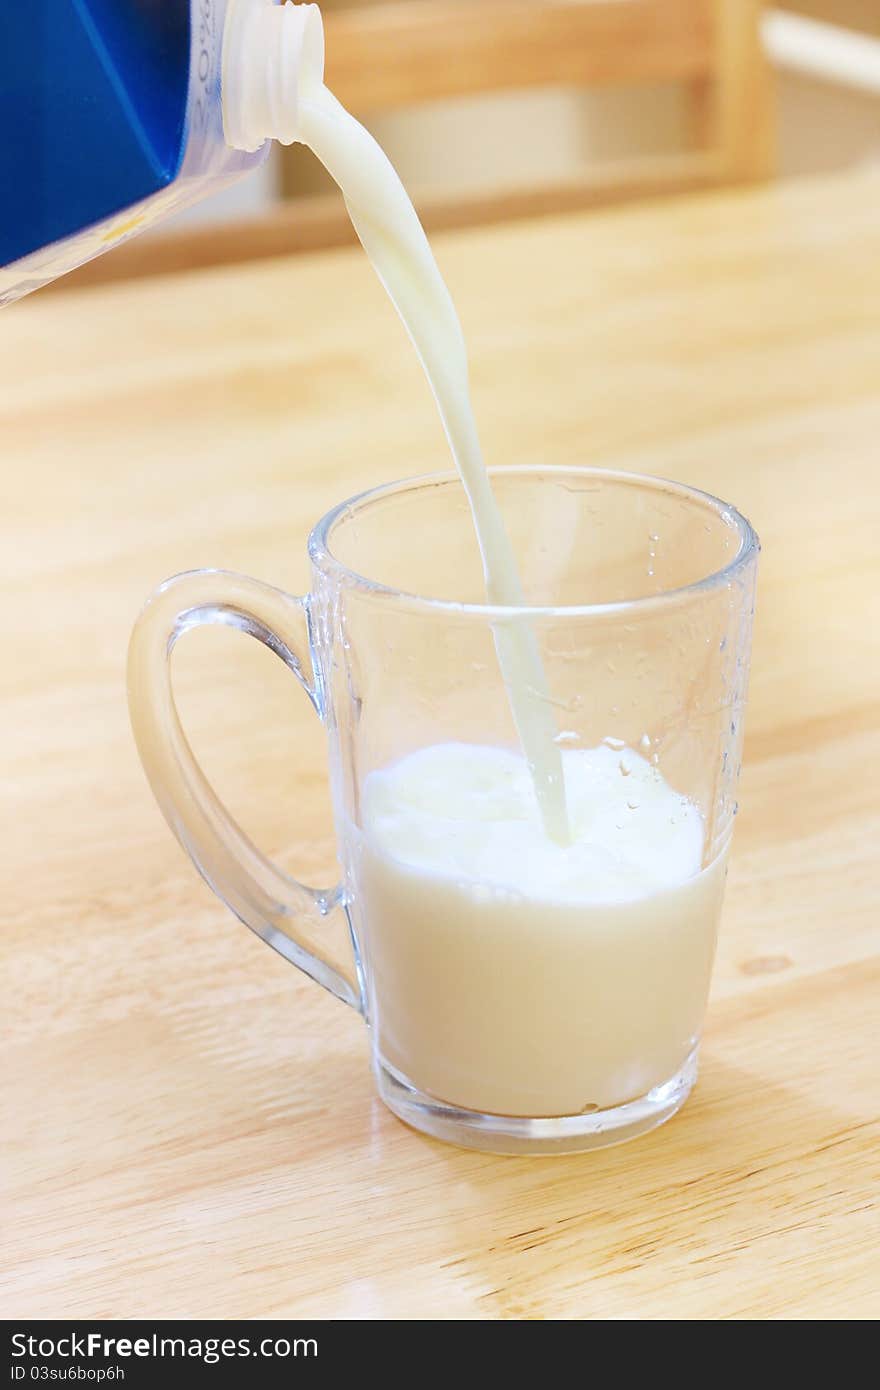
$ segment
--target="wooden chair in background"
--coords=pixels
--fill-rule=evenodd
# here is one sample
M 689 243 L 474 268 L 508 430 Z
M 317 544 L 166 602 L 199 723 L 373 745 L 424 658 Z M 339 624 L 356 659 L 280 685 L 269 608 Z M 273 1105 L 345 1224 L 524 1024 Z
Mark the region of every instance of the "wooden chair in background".
M 429 224 L 456 225 L 566 209 L 680 189 L 764 177 L 771 169 L 769 105 L 759 30 L 761 0 L 475 0 L 394 0 L 326 0 L 327 83 L 345 105 L 361 117 L 456 97 L 539 87 L 586 87 L 681 83 L 687 88 L 693 120 L 693 147 L 677 155 L 640 158 L 598 168 L 565 182 L 527 188 L 492 188 L 490 179 L 481 194 L 433 200 L 428 191 L 415 197 Z
M 456 227 L 764 178 L 772 172 L 772 144 L 767 72 L 760 39 L 761 0 L 384 0 L 324 0 L 328 84 L 344 104 L 368 122 L 370 115 L 468 95 L 544 87 L 634 86 L 676 82 L 686 87 L 691 130 L 690 146 L 678 153 L 638 158 L 595 168 L 564 181 L 528 187 L 493 187 L 489 178 L 478 193 L 432 196 L 430 189 L 411 189 L 427 229 Z M 180 270 L 345 244 L 354 237 L 339 196 L 288 199 L 261 217 L 136 240 L 83 268 L 67 281 L 80 284 L 142 274 Z

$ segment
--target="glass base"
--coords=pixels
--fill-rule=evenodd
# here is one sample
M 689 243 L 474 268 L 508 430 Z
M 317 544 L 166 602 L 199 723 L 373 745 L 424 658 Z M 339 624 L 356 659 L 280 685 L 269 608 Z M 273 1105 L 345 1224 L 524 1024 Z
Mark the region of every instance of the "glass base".
M 375 1060 L 376 1082 L 381 1099 L 395 1115 L 410 1126 L 437 1139 L 467 1148 L 508 1155 L 558 1155 L 602 1148 L 627 1141 L 652 1130 L 672 1117 L 685 1102 L 697 1077 L 698 1047 L 694 1047 L 679 1072 L 641 1097 L 613 1108 L 559 1117 L 533 1118 L 500 1116 L 457 1108 L 425 1094 L 377 1056 Z

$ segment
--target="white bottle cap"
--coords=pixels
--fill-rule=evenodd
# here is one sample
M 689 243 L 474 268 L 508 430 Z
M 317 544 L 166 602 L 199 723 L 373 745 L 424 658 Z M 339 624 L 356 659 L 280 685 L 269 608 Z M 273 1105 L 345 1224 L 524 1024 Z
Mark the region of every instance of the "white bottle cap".
M 276 139 L 286 146 L 299 140 L 299 107 L 302 96 L 322 85 L 324 66 L 324 38 L 322 17 L 317 4 L 276 4 L 274 0 L 229 0 L 223 35 L 221 94 L 225 140 L 231 147 L 254 152 L 266 139 Z

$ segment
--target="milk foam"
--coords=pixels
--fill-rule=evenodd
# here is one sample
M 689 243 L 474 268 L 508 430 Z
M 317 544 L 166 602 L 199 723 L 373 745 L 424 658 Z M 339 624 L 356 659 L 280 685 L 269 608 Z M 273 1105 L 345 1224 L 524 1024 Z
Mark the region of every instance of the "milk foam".
M 521 754 L 500 748 L 448 743 L 424 748 L 367 777 L 363 795 L 363 825 L 376 847 L 407 867 L 457 881 L 463 890 L 489 887 L 514 896 L 580 904 L 629 902 L 682 882 L 700 871 L 705 828 L 698 808 L 668 786 L 658 768 L 629 748 L 568 749 L 562 754 L 571 841 L 562 846 L 547 839 L 536 807 L 528 769 Z

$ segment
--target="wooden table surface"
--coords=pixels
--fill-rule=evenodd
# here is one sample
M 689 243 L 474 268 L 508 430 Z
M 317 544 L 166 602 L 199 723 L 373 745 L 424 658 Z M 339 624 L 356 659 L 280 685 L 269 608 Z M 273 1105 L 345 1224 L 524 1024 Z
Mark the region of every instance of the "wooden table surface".
M 185 860 L 151 800 L 128 733 L 123 678 L 127 631 L 155 582 L 182 568 L 221 564 L 301 590 L 308 526 L 334 502 L 373 483 L 447 465 L 441 432 L 409 345 L 361 255 L 349 251 L 73 293 L 46 292 L 4 312 L 0 321 L 0 414 L 5 475 L 2 616 L 4 1047 L 2 1104 L 8 1212 L 2 1306 L 6 1316 L 681 1317 L 866 1317 L 880 1312 L 878 1101 L 880 638 L 880 177 L 851 177 L 449 236 L 437 248 L 465 324 L 486 454 L 494 462 L 602 463 L 674 476 L 724 495 L 753 519 L 764 545 L 741 808 L 698 1088 L 678 1118 L 635 1144 L 579 1157 L 527 1161 L 460 1151 L 409 1132 L 373 1096 L 361 1020 L 275 956 L 226 914 Z M 255 839 L 308 881 L 332 881 L 335 871 L 323 747 L 311 710 L 280 662 L 234 632 L 198 632 L 175 657 L 182 710 L 205 766 Z

